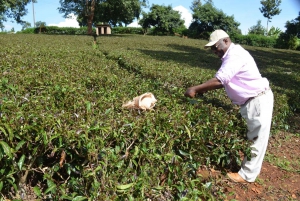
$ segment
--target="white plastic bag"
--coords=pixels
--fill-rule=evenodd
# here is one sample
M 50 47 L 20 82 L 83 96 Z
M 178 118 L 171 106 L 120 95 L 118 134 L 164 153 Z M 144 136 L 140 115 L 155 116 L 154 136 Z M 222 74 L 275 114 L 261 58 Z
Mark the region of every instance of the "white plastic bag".
M 157 101 L 153 94 L 149 92 L 148 92 L 134 98 L 133 99 L 132 101 L 128 101 L 128 102 L 122 105 L 123 108 L 134 109 L 151 110 L 155 105 L 155 104 Z

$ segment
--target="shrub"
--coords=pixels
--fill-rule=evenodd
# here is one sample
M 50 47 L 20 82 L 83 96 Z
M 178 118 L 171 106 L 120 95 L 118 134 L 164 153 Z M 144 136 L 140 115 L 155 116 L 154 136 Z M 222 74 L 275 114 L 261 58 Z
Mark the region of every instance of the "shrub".
M 27 28 L 18 32 L 17 33 L 31 34 L 34 34 L 35 32 L 35 28 Z
M 204 81 L 214 75 L 216 68 L 220 63 L 210 52 L 200 48 L 208 41 L 194 40 L 183 40 L 177 37 L 161 37 L 133 35 L 126 37 L 98 37 L 96 44 L 91 45 L 92 37 L 36 34 L 36 35 L 25 34 L 9 35 L 0 35 L 0 57 L 2 72 L 0 83 L 1 100 L 0 109 L 0 191 L 1 195 L 10 200 L 24 191 L 26 187 L 32 187 L 37 199 L 45 200 L 144 200 L 165 196 L 166 200 L 199 200 L 215 200 L 209 196 L 222 194 L 222 189 L 218 187 L 220 181 L 210 178 L 204 180 L 196 175 L 199 167 L 204 166 L 226 171 L 229 165 L 240 163 L 239 150 L 245 150 L 247 144 L 244 140 L 246 129 L 245 123 L 241 118 L 237 108 L 230 103 L 223 89 L 206 93 L 202 98 L 190 100 L 182 95 L 187 87 Z M 297 88 L 299 77 L 299 53 L 294 51 L 275 51 L 258 48 L 248 47 L 255 55 L 262 67 L 261 72 L 269 78 L 276 98 L 274 110 L 273 129 L 289 128 L 287 117 L 292 117 L 294 111 L 299 111 L 299 87 Z M 153 110 L 148 112 L 122 109 L 122 103 L 146 91 L 153 92 L 159 101 Z M 282 73 L 283 68 L 293 71 L 292 75 Z M 204 187 L 208 182 L 213 188 Z M 285 63 L 288 58 L 293 62 Z
M 17 33 L 34 33 L 36 34 L 41 33 L 55 35 L 55 34 L 60 35 L 86 35 L 87 33 L 87 27 L 73 28 L 75 27 L 66 27 L 48 26 L 44 26 L 46 27 L 28 28 Z M 93 28 L 94 32 L 95 32 L 95 27 L 94 30 Z
M 115 34 L 143 34 L 143 29 L 140 27 L 134 28 L 136 27 L 113 27 L 112 29 L 112 33 Z
M 288 48 L 294 50 L 296 50 L 299 46 L 299 40 L 297 36 L 294 36 L 290 37 L 290 38 L 288 42 Z
M 261 35 L 251 34 L 245 35 L 238 34 L 231 36 L 231 39 L 236 43 L 253 46 L 262 47 L 266 47 L 271 48 L 275 47 L 276 43 L 276 38 L 274 37 L 269 37 Z

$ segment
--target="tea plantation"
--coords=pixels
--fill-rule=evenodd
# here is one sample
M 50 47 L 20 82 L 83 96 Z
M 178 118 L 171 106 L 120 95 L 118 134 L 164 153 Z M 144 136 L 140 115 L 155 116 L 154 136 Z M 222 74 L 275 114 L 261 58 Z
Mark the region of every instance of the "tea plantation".
M 97 37 L 97 43 L 93 44 L 93 36 L 58 36 L 39 34 L 34 35 L 18 34 L 0 34 L 0 101 L 0 200 L 9 199 L 23 200 L 31 196 L 32 200 L 194 200 L 225 200 L 221 181 L 217 178 L 204 178 L 196 173 L 199 167 L 211 168 L 225 173 L 240 164 L 239 151 L 247 148 L 246 133 L 246 125 L 240 116 L 238 107 L 231 103 L 223 89 L 207 93 L 195 99 L 187 99 L 183 95 L 187 87 L 204 82 L 214 76 L 222 62 L 210 51 L 203 48 L 206 41 L 167 36 L 118 35 Z M 299 123 L 295 120 L 300 114 L 300 52 L 285 50 L 251 47 L 245 46 L 257 61 L 261 74 L 269 79 L 275 98 L 275 103 L 272 128 L 272 135 L 281 130 L 288 130 L 295 133 L 299 132 Z M 152 92 L 158 101 L 153 110 L 145 111 L 122 109 L 122 104 L 145 92 Z

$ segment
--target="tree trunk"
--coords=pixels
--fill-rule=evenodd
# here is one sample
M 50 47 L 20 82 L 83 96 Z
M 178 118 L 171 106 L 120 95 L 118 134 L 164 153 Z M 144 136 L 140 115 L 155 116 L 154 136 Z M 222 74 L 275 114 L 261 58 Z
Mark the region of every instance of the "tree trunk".
M 268 37 L 268 25 L 269 19 L 267 19 L 267 25 L 266 34 Z
M 88 28 L 87 33 L 88 35 L 92 35 L 93 34 L 92 31 L 92 27 L 94 14 L 95 8 L 95 2 L 96 4 L 95 0 L 92 0 L 90 5 L 89 6 L 89 2 L 90 1 L 86 0 L 86 8 L 87 22 Z

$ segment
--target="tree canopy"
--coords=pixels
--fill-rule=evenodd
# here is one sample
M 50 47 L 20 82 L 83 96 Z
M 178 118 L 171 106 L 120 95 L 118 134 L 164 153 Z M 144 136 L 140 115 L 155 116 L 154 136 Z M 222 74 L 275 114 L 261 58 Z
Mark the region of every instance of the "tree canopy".
M 11 1 L 4 0 L 0 0 L 0 27 L 3 27 L 3 22 L 7 21 L 8 18 L 10 18 L 14 20 L 18 23 L 21 24 L 26 22 L 22 20 L 22 17 L 26 15 L 28 11 L 27 12 L 26 5 L 30 2 L 32 2 L 32 0 L 9 0 Z M 35 1 L 33 0 L 33 2 L 37 2 Z
M 227 16 L 223 11 L 218 9 L 214 7 L 211 1 L 209 1 L 202 5 L 200 3 L 193 7 L 193 21 L 190 26 L 189 28 L 192 33 L 194 37 L 198 37 L 202 38 L 207 39 L 210 33 L 217 29 L 221 29 L 231 34 L 241 33 L 240 29 L 237 27 L 241 24 L 239 22 L 235 21 L 234 16 Z
M 300 48 L 300 43 L 299 45 L 300 37 L 300 13 L 299 11 L 298 17 L 290 21 L 287 21 L 285 25 L 286 30 L 284 31 L 286 32 L 281 33 L 278 40 L 278 45 L 280 48 L 284 48 L 295 49 Z
M 280 3 L 281 5 L 281 0 L 261 0 L 260 2 L 262 5 L 261 9 L 260 7 L 259 9 L 261 13 L 262 13 L 265 18 L 267 18 L 267 32 L 268 30 L 268 22 L 271 22 L 272 17 L 276 15 L 279 15 L 281 11 L 281 9 L 279 9 Z
M 300 11 L 298 17 L 290 21 L 287 21 L 285 27 L 286 29 L 285 34 L 292 36 L 296 36 L 296 37 L 300 38 Z
M 92 26 L 99 22 L 103 22 L 108 23 L 114 26 L 124 23 L 125 25 L 129 24 L 133 21 L 135 17 L 138 17 L 141 12 L 141 7 L 146 5 L 146 0 L 84 0 L 86 1 L 78 0 L 60 0 L 61 7 L 59 9 L 59 13 L 64 13 L 64 17 L 68 17 L 72 12 L 77 16 L 77 20 L 81 26 L 88 26 L 88 34 L 92 34 Z
M 46 22 L 38 21 L 35 23 L 35 27 L 42 27 L 40 26 L 45 27 L 46 26 Z
M 139 16 L 142 10 L 142 6 L 146 6 L 145 1 L 133 0 L 106 0 L 105 2 L 101 4 L 98 10 L 96 10 L 95 21 L 100 22 L 107 22 L 112 25 L 115 26 L 117 25 L 122 26 L 122 24 L 128 25 L 129 24 L 133 22 L 134 18 L 139 18 Z
M 157 5 L 153 4 L 150 9 L 149 13 L 142 12 L 143 17 L 140 21 L 139 24 L 145 29 L 152 27 L 156 28 L 154 29 L 156 33 L 160 32 L 163 34 L 173 34 L 175 30 L 175 29 L 180 28 L 184 26 L 184 22 L 181 18 L 181 14 L 177 11 L 173 10 L 171 6 L 169 5 L 170 6 Z
M 261 20 L 258 20 L 256 25 L 253 26 L 248 29 L 248 34 L 264 35 L 265 35 L 266 31 L 265 26 L 264 28 L 261 24 Z

